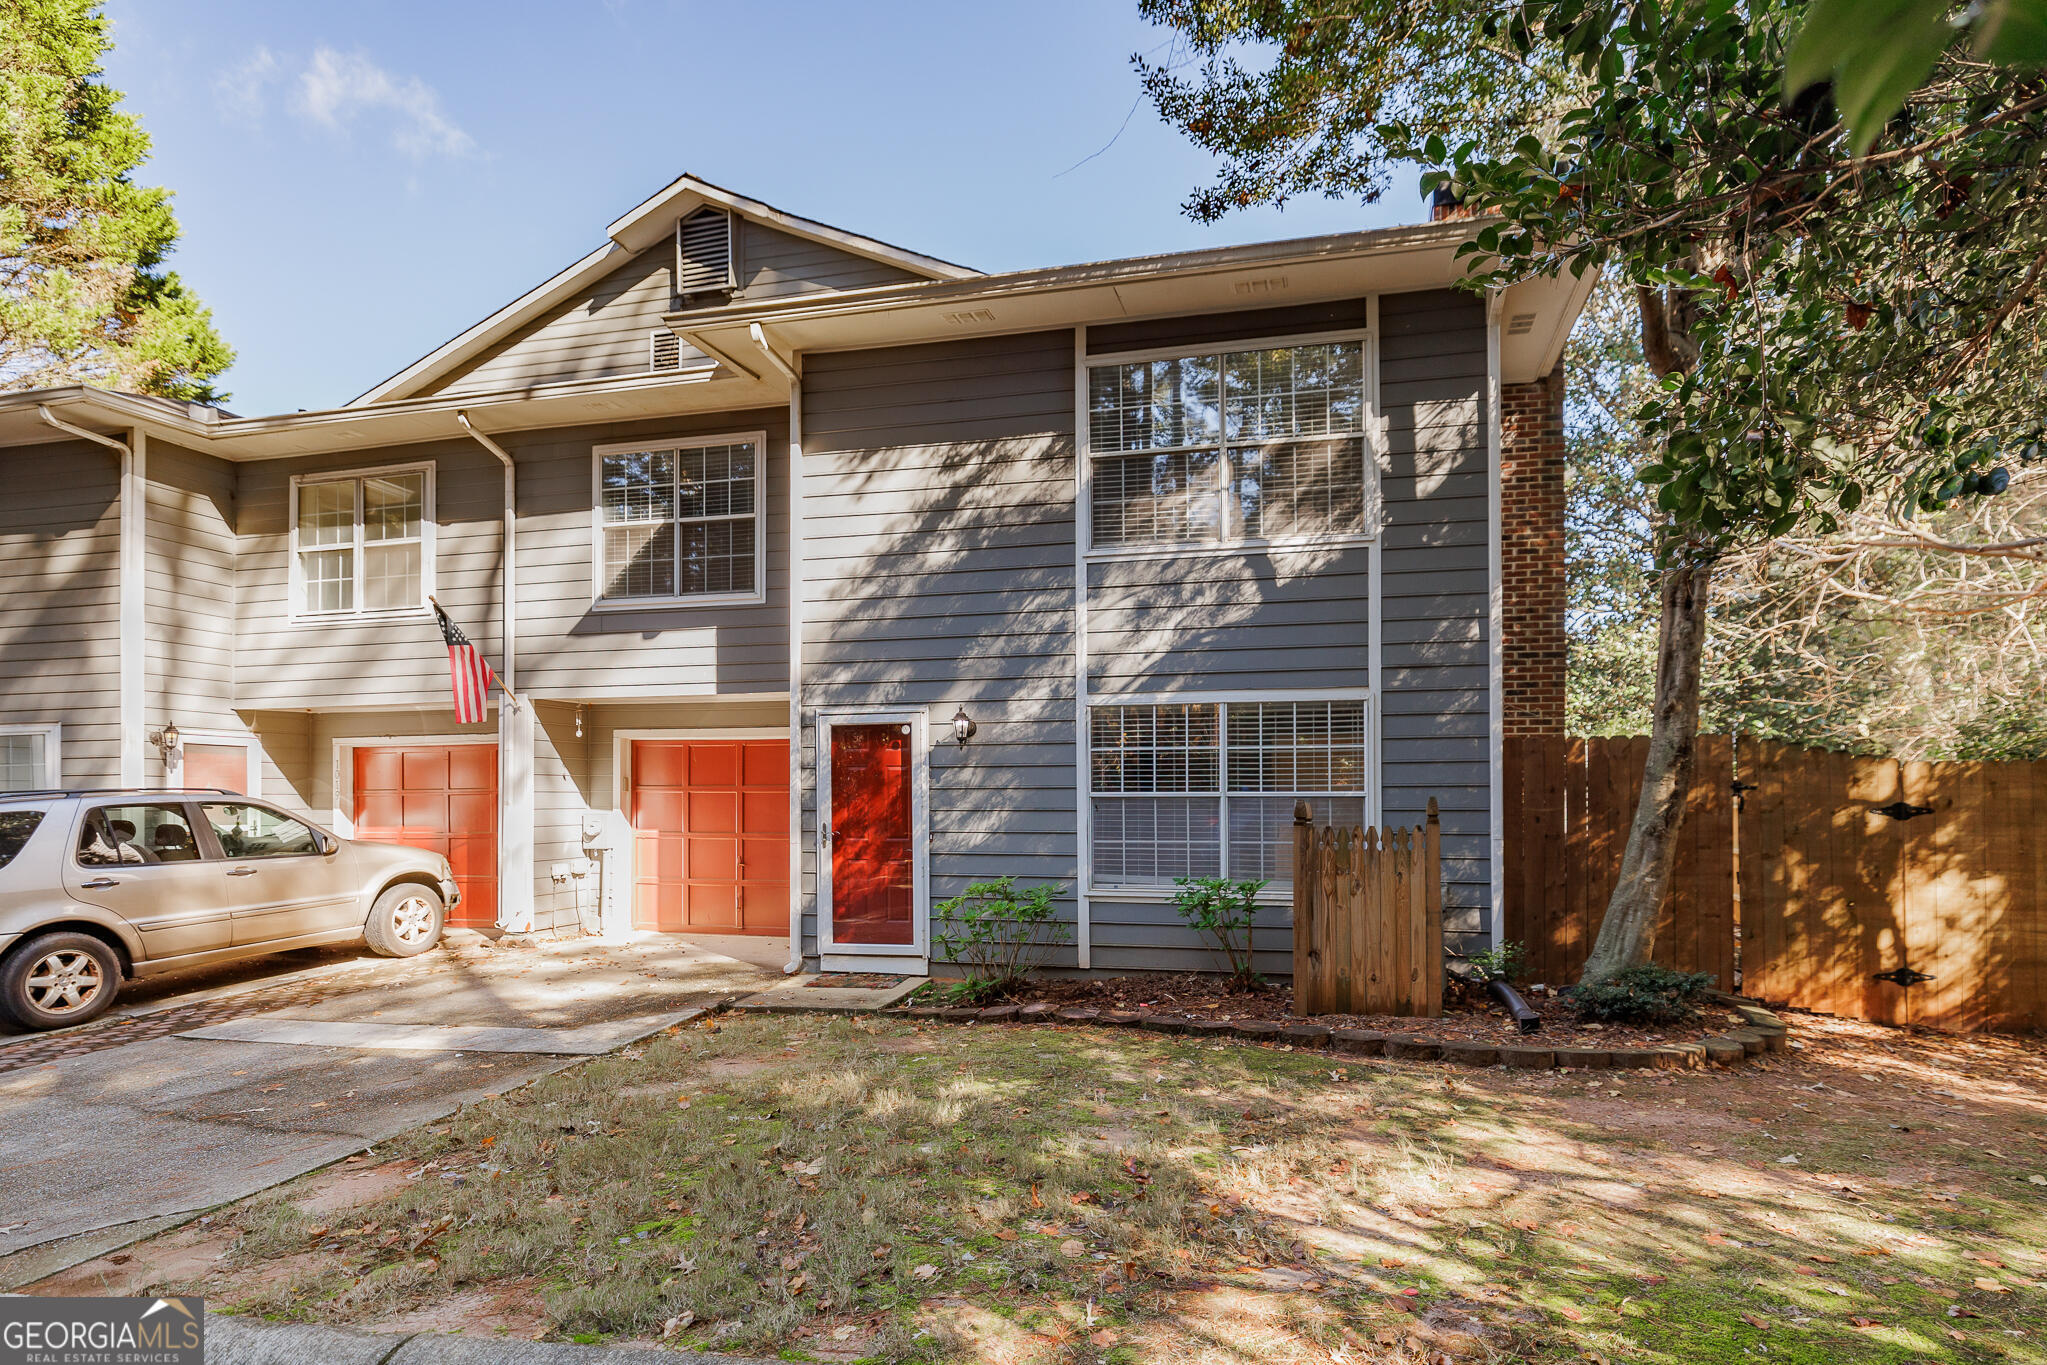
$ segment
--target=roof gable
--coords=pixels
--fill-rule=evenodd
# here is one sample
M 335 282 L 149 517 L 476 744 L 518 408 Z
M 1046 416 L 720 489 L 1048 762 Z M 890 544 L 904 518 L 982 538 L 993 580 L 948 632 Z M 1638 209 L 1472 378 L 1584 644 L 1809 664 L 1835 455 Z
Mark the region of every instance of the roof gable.
M 740 263 L 739 300 L 759 300 L 916 281 L 974 278 L 979 272 L 794 215 L 685 174 L 607 228 L 608 242 L 555 276 L 346 405 L 367 406 L 429 394 L 645 372 L 650 337 L 670 307 L 676 221 L 707 205 L 733 213 Z M 695 353 L 685 348 L 683 364 Z

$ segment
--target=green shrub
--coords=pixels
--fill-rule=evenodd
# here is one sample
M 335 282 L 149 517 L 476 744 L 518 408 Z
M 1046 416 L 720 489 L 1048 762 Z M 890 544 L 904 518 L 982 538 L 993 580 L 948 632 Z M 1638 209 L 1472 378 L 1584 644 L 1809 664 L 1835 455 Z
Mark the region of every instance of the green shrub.
M 1496 947 L 1469 954 L 1464 960 L 1480 983 L 1496 981 L 1512 982 L 1522 977 L 1525 966 L 1525 957 L 1522 945 L 1517 942 L 1505 942 Z
M 1264 980 L 1252 967 L 1252 925 L 1257 906 L 1257 896 L 1268 883 L 1263 880 L 1233 882 L 1223 878 L 1176 878 L 1175 909 L 1189 926 L 1207 935 L 1219 945 L 1229 968 L 1232 990 L 1255 990 Z
M 1058 921 L 1053 901 L 1059 887 L 1049 883 L 1018 892 L 1013 875 L 971 885 L 961 894 L 934 906 L 934 936 L 946 961 L 968 970 L 966 978 L 947 987 L 949 998 L 964 1003 L 980 1003 L 1014 994 L 1057 945 L 1072 940 L 1072 926 Z
M 1651 964 L 1624 969 L 1600 983 L 1571 987 L 1562 996 L 1580 1020 L 1637 1024 L 1673 1024 L 1688 1021 L 1699 1014 L 1697 1003 L 1716 979 L 1709 973 L 1686 973 Z

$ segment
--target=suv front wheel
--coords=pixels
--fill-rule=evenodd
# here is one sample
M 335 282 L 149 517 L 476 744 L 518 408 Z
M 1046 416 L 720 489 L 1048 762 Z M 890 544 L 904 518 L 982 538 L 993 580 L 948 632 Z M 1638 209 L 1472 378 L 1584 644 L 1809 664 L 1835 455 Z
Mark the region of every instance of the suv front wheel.
M 415 883 L 402 883 L 386 889 L 378 898 L 365 925 L 364 936 L 372 950 L 384 956 L 409 957 L 427 951 L 439 941 L 444 926 L 445 906 L 437 891 Z
M 35 937 L 19 945 L 0 965 L 0 1011 L 27 1029 L 44 1030 L 73 1026 L 96 1018 L 113 1004 L 123 979 L 117 954 L 106 943 L 92 935 L 60 930 Z

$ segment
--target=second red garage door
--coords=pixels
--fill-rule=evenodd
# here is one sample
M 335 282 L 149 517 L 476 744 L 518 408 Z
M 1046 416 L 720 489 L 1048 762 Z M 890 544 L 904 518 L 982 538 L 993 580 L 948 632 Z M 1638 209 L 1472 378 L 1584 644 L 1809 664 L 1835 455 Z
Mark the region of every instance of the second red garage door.
M 633 919 L 635 929 L 780 936 L 788 932 L 788 746 L 780 740 L 634 741 L 632 746 L 631 821 L 636 832 Z
M 488 926 L 497 919 L 497 747 L 489 744 L 357 747 L 354 751 L 354 838 L 409 845 L 440 853 L 450 860 L 461 894 L 460 905 L 449 912 L 448 924 L 460 926 Z

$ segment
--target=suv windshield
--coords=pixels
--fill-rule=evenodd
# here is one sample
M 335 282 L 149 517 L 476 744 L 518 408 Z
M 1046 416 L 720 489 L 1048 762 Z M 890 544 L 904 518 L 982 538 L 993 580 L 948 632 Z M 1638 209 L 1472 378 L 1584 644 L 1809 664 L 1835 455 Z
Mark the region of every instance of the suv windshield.
M 44 812 L 40 810 L 0 810 L 0 867 L 5 867 L 18 855 L 43 819 Z

